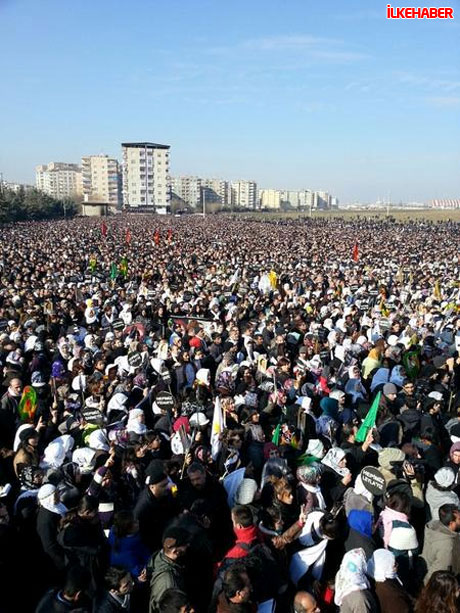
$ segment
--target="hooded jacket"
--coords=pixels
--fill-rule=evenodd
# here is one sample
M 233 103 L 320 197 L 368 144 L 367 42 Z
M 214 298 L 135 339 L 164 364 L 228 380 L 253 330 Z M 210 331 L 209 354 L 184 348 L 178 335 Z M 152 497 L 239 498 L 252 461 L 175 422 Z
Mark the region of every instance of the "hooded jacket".
M 431 518 L 434 520 L 439 520 L 439 508 L 445 504 L 453 504 L 458 507 L 460 506 L 460 501 L 457 495 L 454 491 L 437 488 L 434 482 L 430 481 L 427 487 L 426 494 L 426 501 L 429 506 L 431 514 Z
M 169 558 L 161 550 L 152 560 L 149 565 L 152 570 L 150 585 L 151 589 L 150 600 L 150 609 L 151 613 L 155 612 L 162 596 L 166 590 L 171 588 L 178 589 L 185 591 L 184 571 L 184 567 Z
M 432 574 L 438 570 L 447 570 L 453 572 L 456 576 L 460 571 L 460 535 L 452 531 L 438 520 L 432 520 L 425 528 L 425 536 L 422 557 L 425 561 L 427 566 L 427 573 L 425 577 L 425 583 L 427 583 Z

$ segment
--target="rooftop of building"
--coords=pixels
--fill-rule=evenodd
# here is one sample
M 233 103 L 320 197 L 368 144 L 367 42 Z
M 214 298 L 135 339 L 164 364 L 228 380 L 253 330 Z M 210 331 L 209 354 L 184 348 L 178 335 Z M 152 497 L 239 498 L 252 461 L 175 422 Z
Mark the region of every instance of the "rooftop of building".
M 170 147 L 169 145 L 147 142 L 135 142 L 131 143 L 122 143 L 122 147 L 135 148 L 146 148 L 165 149 L 169 149 Z

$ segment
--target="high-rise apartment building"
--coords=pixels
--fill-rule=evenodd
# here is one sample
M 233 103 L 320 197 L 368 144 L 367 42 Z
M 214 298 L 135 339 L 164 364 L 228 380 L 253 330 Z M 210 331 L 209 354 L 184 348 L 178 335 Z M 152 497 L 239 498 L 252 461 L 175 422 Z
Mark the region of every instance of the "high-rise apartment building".
M 106 155 L 91 155 L 82 157 L 82 179 L 84 200 L 88 202 L 102 202 L 110 204 L 113 208 L 121 205 L 121 178 L 118 161 Z
M 330 198 L 331 198 L 328 192 L 324 191 L 317 191 L 314 193 L 315 199 L 315 206 L 312 208 L 323 209 L 329 209 L 330 207 Z
M 187 205 L 194 208 L 199 208 L 202 203 L 201 197 L 202 183 L 202 179 L 195 176 L 180 176 L 178 177 L 171 177 L 170 181 L 172 193 L 182 200 Z
M 211 178 L 205 178 L 201 179 L 202 188 L 206 188 L 206 196 L 207 200 L 212 199 L 216 202 L 220 203 L 223 206 L 229 205 L 231 202 L 231 190 L 230 183 L 226 180 Z
M 260 205 L 261 208 L 270 209 L 280 209 L 281 205 L 281 191 L 273 189 L 262 189 L 259 191 Z
M 36 188 L 46 193 L 55 198 L 78 197 L 82 195 L 82 173 L 79 165 L 71 163 L 52 162 L 48 164 L 36 166 Z
M 257 202 L 257 185 L 254 181 L 242 180 L 238 180 L 231 183 L 231 199 L 232 205 L 255 209 Z
M 169 145 L 146 142 L 138 143 L 122 143 L 123 161 L 123 207 L 136 209 L 141 208 L 153 209 L 166 207 L 170 202 L 169 183 Z

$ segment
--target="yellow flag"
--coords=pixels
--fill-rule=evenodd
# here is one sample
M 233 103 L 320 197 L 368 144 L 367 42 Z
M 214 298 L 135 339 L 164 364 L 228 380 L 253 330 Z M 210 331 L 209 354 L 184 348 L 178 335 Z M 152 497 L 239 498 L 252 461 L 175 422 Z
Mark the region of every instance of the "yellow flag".
M 438 300 L 440 300 L 442 298 L 439 280 L 436 280 L 434 288 L 434 297 Z
M 277 275 L 275 271 L 273 270 L 272 269 L 268 275 L 271 287 L 273 288 L 271 289 L 276 289 L 277 283 Z

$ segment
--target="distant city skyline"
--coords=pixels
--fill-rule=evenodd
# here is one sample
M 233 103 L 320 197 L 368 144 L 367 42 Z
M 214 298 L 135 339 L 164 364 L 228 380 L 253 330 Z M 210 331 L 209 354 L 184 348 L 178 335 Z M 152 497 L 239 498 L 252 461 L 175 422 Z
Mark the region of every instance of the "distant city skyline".
M 457 19 L 446 21 L 387 20 L 385 1 L 332 0 L 328 4 L 294 0 L 282 8 L 277 0 L 234 1 L 226 4 L 208 0 L 147 3 L 135 0 L 128 5 L 118 0 L 64 5 L 56 0 L 6 2 L 0 4 L 0 67 L 4 94 L 0 100 L 2 135 L 0 143 L 0 172 L 8 181 L 34 183 L 34 167 L 52 160 L 79 163 L 82 157 L 102 153 L 121 161 L 121 142 L 150 141 L 171 144 L 170 174 L 229 178 L 248 177 L 264 188 L 327 190 L 342 202 L 371 202 L 389 197 L 394 202 L 460 198 L 460 66 L 460 24 Z M 445 0 L 419 1 L 418 6 L 446 6 Z

